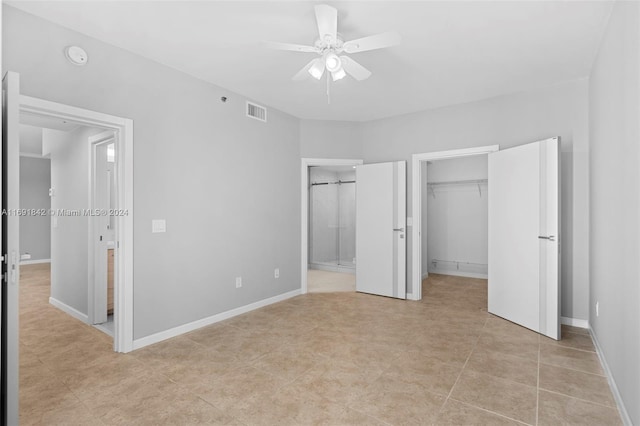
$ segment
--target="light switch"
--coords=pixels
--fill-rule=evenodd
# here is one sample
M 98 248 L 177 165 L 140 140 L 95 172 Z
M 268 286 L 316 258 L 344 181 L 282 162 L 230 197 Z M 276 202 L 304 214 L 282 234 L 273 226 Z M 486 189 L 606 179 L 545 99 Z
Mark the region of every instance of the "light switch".
M 166 220 L 162 219 L 155 219 L 153 220 L 152 221 L 152 233 L 162 233 L 166 232 Z

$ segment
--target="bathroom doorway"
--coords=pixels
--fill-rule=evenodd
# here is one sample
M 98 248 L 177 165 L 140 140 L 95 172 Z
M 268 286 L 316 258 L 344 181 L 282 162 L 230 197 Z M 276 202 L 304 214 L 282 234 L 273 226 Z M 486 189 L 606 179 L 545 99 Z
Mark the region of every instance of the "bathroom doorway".
M 302 186 L 301 203 L 301 250 L 302 254 L 301 275 L 301 293 L 314 292 L 355 291 L 355 266 L 357 261 L 355 253 L 355 166 L 362 164 L 362 160 L 348 159 L 311 159 L 303 158 L 301 174 Z
M 315 166 L 309 167 L 309 182 L 308 275 L 308 291 L 314 292 L 355 291 L 355 267 L 356 263 L 355 248 L 355 166 Z

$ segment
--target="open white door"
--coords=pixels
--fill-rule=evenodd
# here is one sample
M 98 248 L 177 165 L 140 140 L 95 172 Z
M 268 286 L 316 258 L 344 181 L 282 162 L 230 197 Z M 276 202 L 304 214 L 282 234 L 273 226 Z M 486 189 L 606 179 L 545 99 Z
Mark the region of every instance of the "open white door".
M 488 308 L 489 312 L 554 339 L 560 339 L 559 311 L 560 307 L 559 268 L 560 238 L 559 215 L 559 137 L 515 147 L 489 154 L 488 171 L 489 210 L 488 261 Z
M 1 313 L 0 326 L 2 332 L 0 348 L 1 356 L 1 367 L 0 372 L 2 400 L 1 405 L 2 418 L 0 423 L 10 425 L 18 425 L 18 384 L 19 374 L 18 369 L 19 341 L 18 337 L 19 301 L 18 294 L 19 276 L 19 217 L 17 213 L 19 204 L 19 74 L 8 71 L 3 78 L 2 151 L 2 169 L 0 174 L 2 182 L 2 219 L 1 234 L 2 246 Z
M 406 297 L 406 163 L 402 161 L 356 166 L 356 291 L 403 299 Z
M 108 317 L 107 312 L 107 264 L 109 225 L 109 217 L 105 215 L 98 215 L 91 218 L 92 222 L 94 265 L 93 288 L 93 309 L 90 316 L 91 324 L 101 324 L 107 322 Z M 109 131 L 109 139 L 105 142 L 92 143 L 92 210 L 109 211 L 109 184 L 107 166 L 107 149 L 108 143 L 112 143 L 113 137 Z

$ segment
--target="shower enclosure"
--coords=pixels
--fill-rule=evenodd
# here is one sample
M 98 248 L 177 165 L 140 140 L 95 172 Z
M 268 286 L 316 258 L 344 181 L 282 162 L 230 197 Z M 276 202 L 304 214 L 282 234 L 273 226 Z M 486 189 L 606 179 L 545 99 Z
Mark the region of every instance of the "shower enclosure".
M 310 269 L 317 269 L 340 272 L 355 273 L 355 170 L 350 166 L 327 166 L 325 167 L 311 167 L 309 173 L 309 256 L 308 263 Z

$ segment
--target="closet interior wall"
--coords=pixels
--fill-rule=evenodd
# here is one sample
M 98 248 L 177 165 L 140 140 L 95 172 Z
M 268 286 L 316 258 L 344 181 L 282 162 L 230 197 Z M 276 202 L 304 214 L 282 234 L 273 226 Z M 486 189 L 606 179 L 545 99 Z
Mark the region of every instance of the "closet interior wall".
M 432 161 L 424 165 L 426 180 L 423 184 L 423 229 L 426 229 L 426 238 L 423 238 L 423 254 L 422 265 L 423 277 L 430 273 L 481 278 L 487 278 L 488 224 L 487 159 L 486 154 L 456 159 Z

